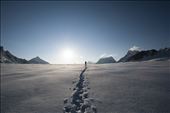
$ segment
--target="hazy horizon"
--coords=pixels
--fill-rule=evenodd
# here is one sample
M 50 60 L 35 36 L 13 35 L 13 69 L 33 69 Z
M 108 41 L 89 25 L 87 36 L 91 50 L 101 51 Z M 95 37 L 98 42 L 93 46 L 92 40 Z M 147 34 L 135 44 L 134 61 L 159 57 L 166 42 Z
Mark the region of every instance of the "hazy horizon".
M 52 64 L 64 64 L 81 63 L 85 61 L 89 61 L 96 62 L 101 56 L 109 56 L 111 55 L 117 60 L 124 56 L 129 49 L 135 46 L 145 50 L 148 49 L 158 49 L 170 46 L 170 31 L 169 33 L 170 17 L 169 11 L 170 9 L 170 3 L 167 1 L 137 1 L 139 2 L 131 1 L 132 2 L 126 1 L 92 1 L 94 2 L 86 1 L 65 1 L 61 2 L 57 1 L 28 1 L 30 2 L 22 1 L 1 1 L 1 45 L 15 55 L 21 58 L 29 59 L 38 56 Z

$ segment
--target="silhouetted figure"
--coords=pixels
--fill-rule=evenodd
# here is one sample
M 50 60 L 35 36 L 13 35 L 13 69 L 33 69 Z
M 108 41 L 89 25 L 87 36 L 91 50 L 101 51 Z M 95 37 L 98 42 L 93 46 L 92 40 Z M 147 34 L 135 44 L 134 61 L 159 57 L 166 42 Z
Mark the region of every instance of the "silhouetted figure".
M 85 68 L 87 68 L 87 62 L 85 60 Z

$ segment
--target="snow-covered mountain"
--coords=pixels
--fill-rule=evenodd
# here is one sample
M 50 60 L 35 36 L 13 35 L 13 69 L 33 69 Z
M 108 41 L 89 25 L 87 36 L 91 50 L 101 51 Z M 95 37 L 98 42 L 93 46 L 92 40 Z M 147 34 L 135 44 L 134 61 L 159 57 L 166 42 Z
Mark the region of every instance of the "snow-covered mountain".
M 136 54 L 140 52 L 139 50 L 129 50 L 125 56 L 121 58 L 118 62 L 125 62 L 131 57 Z
M 8 50 L 4 50 L 4 49 L 1 45 L 0 48 L 0 63 L 7 63 L 22 64 L 49 64 L 49 63 L 43 60 L 38 57 L 32 59 L 28 61 L 25 59 L 19 58 L 10 53 Z
M 115 63 L 116 62 L 114 58 L 111 56 L 110 57 L 106 57 L 102 58 L 99 59 L 96 64 L 100 64 L 111 63 Z
M 127 62 L 128 59 L 134 55 L 141 51 L 141 48 L 136 46 L 132 46 L 134 47 L 131 47 L 128 51 L 125 56 L 119 59 L 118 62 Z
M 122 58 L 117 62 L 122 62 L 137 61 L 144 61 L 158 59 L 162 59 L 160 60 L 166 59 L 170 59 L 170 48 L 163 48 L 165 49 L 155 50 L 156 49 L 141 51 L 131 51 L 129 50 L 127 54 Z
M 156 59 L 170 59 L 170 48 L 166 48 L 158 50 L 153 49 L 151 50 L 141 51 L 138 53 L 129 58 L 127 61 L 144 61 Z
M 4 50 L 3 47 L 0 46 L 0 63 L 12 63 L 25 64 L 29 62 L 25 59 L 19 58 L 10 53 L 8 50 Z
M 28 61 L 28 63 L 33 64 L 49 64 L 49 63 L 43 60 L 39 57 L 38 56 L 34 58 L 32 58 L 32 59 Z

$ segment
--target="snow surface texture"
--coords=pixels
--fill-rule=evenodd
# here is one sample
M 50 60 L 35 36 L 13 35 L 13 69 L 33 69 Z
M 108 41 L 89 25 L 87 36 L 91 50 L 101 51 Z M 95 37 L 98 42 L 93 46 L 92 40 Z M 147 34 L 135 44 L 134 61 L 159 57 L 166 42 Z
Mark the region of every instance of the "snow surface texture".
M 90 97 L 95 99 L 95 104 L 97 108 L 97 112 L 100 113 L 170 113 L 170 61 L 146 61 L 144 62 L 136 62 L 120 63 L 108 64 L 96 65 L 92 65 L 88 66 L 88 69 L 86 73 L 87 73 L 88 79 L 90 81 L 89 86 L 92 89 L 89 92 Z
M 63 113 L 63 108 L 72 101 L 71 99 L 66 97 L 72 97 L 74 93 L 78 89 L 86 89 L 86 91 L 84 90 L 83 95 L 88 98 L 82 99 L 83 100 L 88 99 L 97 109 L 97 113 L 170 113 L 170 61 L 147 61 L 143 62 L 129 62 L 123 63 L 103 64 L 99 65 L 95 64 L 88 64 L 87 70 L 82 74 L 85 76 L 80 79 L 80 74 L 85 65 L 51 65 L 15 64 L 1 64 L 1 113 Z M 82 88 L 75 86 L 79 83 L 87 84 Z M 75 88 L 75 91 L 71 90 Z
M 73 92 L 71 98 L 68 98 L 64 99 L 64 104 L 65 104 L 63 109 L 64 113 L 97 113 L 97 111 L 96 106 L 93 105 L 91 99 L 89 99 L 88 88 L 88 82 L 84 74 L 84 72 L 85 72 L 87 68 L 85 68 L 81 73 L 78 81 L 73 89 Z
M 70 89 L 72 85 L 72 81 L 77 79 L 79 76 L 80 72 L 83 68 L 83 66 L 81 65 L 54 65 L 26 64 L 1 64 L 1 113 L 63 113 L 63 100 L 65 97 L 69 97 L 72 92 Z

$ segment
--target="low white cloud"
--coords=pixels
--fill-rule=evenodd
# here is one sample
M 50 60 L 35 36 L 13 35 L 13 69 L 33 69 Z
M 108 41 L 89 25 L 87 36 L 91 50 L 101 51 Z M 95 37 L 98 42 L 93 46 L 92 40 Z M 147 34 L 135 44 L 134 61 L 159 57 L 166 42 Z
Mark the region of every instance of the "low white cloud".
M 142 49 L 140 47 L 134 46 L 128 50 L 135 51 L 140 51 Z

